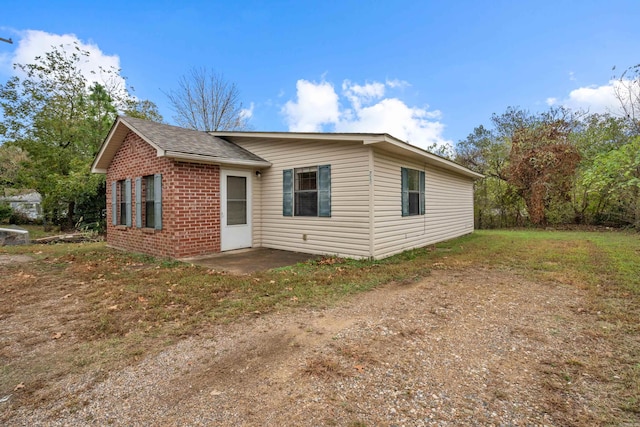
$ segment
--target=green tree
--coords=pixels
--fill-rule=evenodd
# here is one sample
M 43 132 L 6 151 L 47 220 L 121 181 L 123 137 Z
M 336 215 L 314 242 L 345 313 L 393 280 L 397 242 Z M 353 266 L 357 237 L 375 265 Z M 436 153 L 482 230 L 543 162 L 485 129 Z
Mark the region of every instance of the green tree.
M 64 215 L 64 226 L 73 227 L 76 221 L 76 214 L 95 216 L 97 210 L 104 206 L 104 176 L 90 174 L 90 165 L 117 114 L 117 108 L 125 112 L 128 106 L 142 115 L 147 111 L 158 111 L 149 101 L 138 101 L 120 87 L 110 84 L 120 70 L 110 69 L 100 71 L 106 83 L 89 85 L 87 78 L 81 73 L 80 65 L 89 58 L 89 53 L 78 48 L 69 53 L 61 45 L 39 57 L 31 64 L 15 64 L 19 74 L 0 86 L 0 106 L 4 112 L 0 124 L 0 135 L 5 143 L 19 148 L 29 155 L 19 175 L 23 185 L 36 190 L 42 195 L 45 220 L 56 221 Z M 79 203 L 87 209 L 92 206 L 92 212 L 75 212 Z
M 21 164 L 27 160 L 27 154 L 18 147 L 4 144 L 0 146 L 0 196 L 5 196 L 5 188 L 13 188 L 17 186 L 18 176 L 20 170 Z
M 522 206 L 521 201 L 515 190 L 507 181 L 510 144 L 508 138 L 495 129 L 490 130 L 480 125 L 464 140 L 457 143 L 456 158 L 457 162 L 475 171 L 484 174 L 485 178 L 475 183 L 475 207 L 476 227 L 481 228 L 491 228 L 512 226 L 520 224 L 522 220 L 520 214 Z
M 611 207 L 612 194 L 595 185 L 593 179 L 586 177 L 592 174 L 598 157 L 607 152 L 618 149 L 629 141 L 630 135 L 626 120 L 622 118 L 612 116 L 608 114 L 592 114 L 584 118 L 581 123 L 570 136 L 580 155 L 581 159 L 575 173 L 571 195 L 571 204 L 574 222 L 579 224 L 598 223 L 608 216 L 608 212 Z
M 636 229 L 640 229 L 640 136 L 635 136 L 626 143 L 617 148 L 597 154 L 589 168 L 584 173 L 584 183 L 606 197 L 611 212 L 617 215 L 616 221 L 633 225 Z

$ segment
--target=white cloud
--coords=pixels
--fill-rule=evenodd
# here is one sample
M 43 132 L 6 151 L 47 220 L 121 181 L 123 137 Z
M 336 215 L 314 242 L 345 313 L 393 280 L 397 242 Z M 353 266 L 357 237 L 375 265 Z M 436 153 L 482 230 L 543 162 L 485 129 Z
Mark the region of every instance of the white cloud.
M 341 86 L 346 108 L 341 107 L 340 97 L 332 84 L 324 81 L 316 83 L 300 79 L 297 83 L 297 99 L 288 101 L 282 110 L 291 131 L 325 131 L 375 133 L 387 133 L 424 149 L 434 145 L 451 149 L 454 144 L 442 136 L 445 126 L 440 120 L 441 114 L 439 110 L 430 111 L 426 108 L 411 107 L 396 97 L 386 97 L 387 89 L 403 88 L 410 85 L 406 82 L 395 80 L 388 80 L 384 83 L 378 82 L 368 82 L 363 85 L 344 80 Z
M 403 80 L 395 79 L 391 80 L 387 79 L 385 84 L 391 88 L 401 88 L 403 89 L 407 87 L 412 86 L 409 83 Z
M 125 79 L 119 74 L 120 60 L 117 55 L 107 55 L 94 43 L 81 41 L 75 34 L 54 34 L 36 30 L 27 30 L 20 32 L 16 48 L 12 56 L 3 56 L 0 60 L 4 69 L 10 68 L 15 64 L 25 64 L 34 63 L 36 57 L 43 56 L 53 48 L 62 46 L 62 50 L 69 55 L 77 51 L 76 47 L 89 53 L 88 59 L 82 61 L 77 65 L 89 84 L 96 82 L 104 85 L 113 90 L 124 90 L 126 86 Z M 12 73 L 19 74 L 19 70 L 13 70 Z M 112 73 L 108 73 L 111 69 Z
M 356 109 L 360 108 L 363 103 L 367 104 L 368 103 L 383 96 L 385 92 L 385 85 L 379 82 L 369 83 L 364 85 L 352 84 L 349 80 L 345 80 L 342 85 L 342 89 L 344 94 Z
M 607 85 L 598 86 L 594 85 L 590 86 L 582 87 L 572 90 L 566 98 L 560 99 L 553 97 L 547 98 L 546 103 L 551 106 L 564 106 L 573 109 L 580 109 L 589 111 L 591 113 L 620 113 L 620 103 L 616 95 L 616 91 L 622 94 L 627 94 L 628 87 L 637 94 L 640 89 L 639 85 L 629 80 L 610 80 Z
M 285 116 L 290 131 L 301 132 L 318 132 L 322 131 L 322 125 L 327 124 L 334 123 L 339 120 L 339 111 L 338 96 L 330 83 L 323 81 L 319 83 L 310 82 L 306 80 L 298 80 L 296 85 L 297 91 L 297 101 L 287 101 L 282 110 Z
M 241 109 L 240 114 L 241 118 L 249 120 L 253 115 L 253 113 L 255 106 L 254 102 L 251 102 L 249 106 L 249 108 L 245 108 Z

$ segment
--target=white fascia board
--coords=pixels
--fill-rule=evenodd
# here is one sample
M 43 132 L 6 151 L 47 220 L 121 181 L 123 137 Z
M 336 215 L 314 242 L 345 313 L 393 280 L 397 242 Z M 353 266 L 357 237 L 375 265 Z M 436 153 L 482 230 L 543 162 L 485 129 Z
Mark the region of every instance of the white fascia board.
M 102 157 L 117 128 L 121 124 L 121 119 L 118 117 L 115 124 L 113 125 L 104 141 L 103 142 L 99 150 L 99 151 L 94 160 L 91 167 L 91 173 L 106 173 L 106 169 L 100 168 L 96 168 L 96 164 L 98 164 Z
M 424 158 L 426 158 L 428 163 L 446 169 L 451 170 L 474 179 L 481 179 L 485 176 L 456 163 L 398 139 L 386 133 L 380 134 L 354 133 L 328 133 L 284 132 L 228 132 L 216 131 L 208 133 L 212 135 L 222 137 L 273 138 L 295 140 L 303 139 L 334 140 L 360 142 L 364 145 L 373 145 L 379 143 L 387 143 Z
M 362 142 L 366 145 L 370 145 L 378 143 L 388 143 L 395 146 L 427 159 L 427 163 L 450 170 L 452 170 L 475 179 L 479 179 L 484 178 L 484 176 L 452 161 L 434 154 L 388 135 L 384 134 L 384 138 L 371 138 Z
M 208 132 L 212 136 L 234 138 L 234 137 L 259 138 L 294 140 L 308 139 L 327 140 L 352 141 L 362 142 L 367 139 L 372 137 L 372 134 L 330 133 L 296 132 L 238 132 L 234 131 L 230 132 L 216 131 Z
M 266 161 L 242 160 L 232 159 L 224 159 L 216 157 L 196 154 L 170 151 L 164 151 L 162 156 L 158 157 L 164 157 L 191 162 L 195 162 L 213 164 L 258 167 L 270 167 L 272 164 Z

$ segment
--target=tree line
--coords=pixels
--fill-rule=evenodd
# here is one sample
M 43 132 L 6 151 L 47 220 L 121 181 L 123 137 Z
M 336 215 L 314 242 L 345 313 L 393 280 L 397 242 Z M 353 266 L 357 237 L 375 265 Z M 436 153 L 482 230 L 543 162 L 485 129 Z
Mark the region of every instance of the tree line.
M 459 141 L 453 159 L 464 166 L 483 174 L 485 178 L 475 183 L 475 216 L 477 229 L 530 225 L 543 226 L 550 224 L 589 224 L 640 227 L 640 64 L 625 71 L 614 86 L 623 114 L 592 114 L 555 107 L 536 113 L 513 107 L 491 117 L 491 127 L 478 126 L 465 140 Z M 44 224 L 75 228 L 82 225 L 103 228 L 106 199 L 105 176 L 90 173 L 90 166 L 118 114 L 163 122 L 153 101 L 138 99 L 123 82 L 118 69 L 102 69 L 92 84 L 81 71 L 82 64 L 89 59 L 89 53 L 76 46 L 73 50 L 58 45 L 29 64 L 15 64 L 16 75 L 0 86 L 0 196 L 5 195 L 5 189 L 32 189 L 41 193 Z M 165 93 L 175 113 L 174 121 L 182 126 L 203 131 L 247 129 L 248 125 L 236 85 L 225 80 L 223 76 L 205 68 L 194 68 L 178 81 L 178 88 Z
M 556 107 L 537 113 L 511 107 L 501 114 L 493 114 L 490 127 L 479 126 L 465 139 L 458 143 L 455 161 L 485 175 L 484 179 L 477 182 L 475 190 L 475 219 L 477 228 L 494 228 L 533 225 L 582 224 L 640 228 L 640 87 L 640 68 L 636 66 L 625 71 L 614 86 L 622 114 L 593 114 Z

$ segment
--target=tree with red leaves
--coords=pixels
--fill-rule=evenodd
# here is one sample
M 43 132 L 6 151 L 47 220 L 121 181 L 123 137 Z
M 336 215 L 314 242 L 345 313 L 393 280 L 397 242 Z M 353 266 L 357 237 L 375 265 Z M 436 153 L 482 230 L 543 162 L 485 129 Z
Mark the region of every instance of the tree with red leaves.
M 547 212 L 551 204 L 555 201 L 568 201 L 576 169 L 580 161 L 580 155 L 577 148 L 573 145 L 569 137 L 576 124 L 576 118 L 565 109 L 552 109 L 544 113 L 534 116 L 527 115 L 525 123 L 513 127 L 511 138 L 511 149 L 509 157 L 508 182 L 517 189 L 518 193 L 525 201 L 531 222 L 536 225 L 545 225 L 547 221 Z

